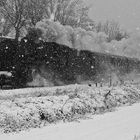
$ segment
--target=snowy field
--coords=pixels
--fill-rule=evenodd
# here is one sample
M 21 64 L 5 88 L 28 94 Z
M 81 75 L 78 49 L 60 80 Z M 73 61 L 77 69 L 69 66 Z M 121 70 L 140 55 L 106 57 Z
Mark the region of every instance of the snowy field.
M 135 85 L 126 85 L 115 87 L 99 87 L 83 85 L 70 85 L 68 86 L 57 87 L 47 88 L 32 88 L 0 91 L 0 139 L 9 140 L 30 139 L 37 140 L 53 140 L 57 139 L 66 140 L 113 140 L 139 140 L 134 138 L 135 135 L 140 135 L 140 102 L 139 104 L 140 96 L 140 89 Z
M 29 131 L 25 131 L 17 134 L 6 134 L 0 135 L 0 140 L 134 140 L 134 136 L 136 135 L 140 136 L 140 103 L 138 103 L 131 106 L 123 107 L 119 108 L 114 112 L 112 112 L 106 113 L 102 115 L 98 115 L 90 116 L 89 119 L 81 120 L 78 121 L 80 122 L 62 123 L 55 124 L 45 127 L 41 128 L 33 129 Z

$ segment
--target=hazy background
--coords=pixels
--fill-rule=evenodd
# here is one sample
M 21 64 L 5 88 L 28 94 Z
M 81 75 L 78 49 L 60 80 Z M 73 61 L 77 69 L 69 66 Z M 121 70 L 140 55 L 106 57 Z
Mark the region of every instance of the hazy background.
M 120 23 L 121 26 L 126 29 L 130 31 L 135 30 L 140 30 L 140 0 L 87 0 L 87 3 L 92 4 L 92 7 L 90 13 L 90 18 L 91 16 L 94 21 L 106 21 L 107 19 L 112 20 L 112 19 Z

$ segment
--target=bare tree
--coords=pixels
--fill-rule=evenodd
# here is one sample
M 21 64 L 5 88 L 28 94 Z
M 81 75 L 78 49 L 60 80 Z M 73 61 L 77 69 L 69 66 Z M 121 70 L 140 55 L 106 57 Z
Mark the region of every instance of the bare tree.
M 93 25 L 94 22 L 89 18 L 88 14 L 90 7 L 91 6 L 86 6 L 83 0 L 49 0 L 48 6 L 46 12 L 46 18 L 51 20 L 54 21 L 58 21 L 63 25 L 69 25 L 73 27 L 81 27 L 86 29 L 87 27 L 92 29 Z
M 87 30 L 92 30 L 93 26 L 94 26 L 94 22 L 90 19 L 88 15 L 89 9 L 90 7 L 85 5 L 83 1 L 84 0 L 1 0 L 0 3 L 0 12 L 4 17 L 7 23 L 12 27 L 14 27 L 15 31 L 15 38 L 17 41 L 20 35 L 20 31 L 22 28 L 23 27 L 27 25 L 28 22 L 29 26 L 34 26 L 35 28 L 36 23 L 40 21 L 44 18 L 48 19 L 52 21 L 58 21 L 63 25 L 69 25 L 73 27 L 81 27 Z
M 27 20 L 31 23 L 31 27 L 32 25 L 35 26 L 36 24 L 36 23 L 40 21 L 44 18 L 45 14 L 48 14 L 48 11 L 47 10 L 49 6 L 48 3 L 49 5 L 49 0 L 26 0 L 27 4 L 26 9 L 26 20 Z
M 0 11 L 4 17 L 7 21 L 8 22 L 11 24 L 11 27 L 14 27 L 16 33 L 15 36 L 15 40 L 18 40 L 20 35 L 20 29 L 24 26 L 25 22 L 26 21 L 24 17 L 26 4 L 26 0 L 1 0 L 0 5 L 1 7 Z
M 7 22 L 8 22 L 11 27 L 14 27 L 15 31 L 15 38 L 17 41 L 20 35 L 20 32 L 21 28 L 25 26 L 29 23 L 31 27 L 33 24 L 33 26 L 37 25 L 35 24 L 42 19 L 44 15 L 46 7 L 47 7 L 47 0 L 1 0 L 0 3 L 0 12 L 4 17 Z
M 96 26 L 96 31 L 99 32 L 104 32 L 107 36 L 108 34 L 108 42 L 110 42 L 112 40 L 118 40 L 118 41 L 122 39 L 123 38 L 127 38 L 128 36 L 128 34 L 120 28 L 120 27 L 119 23 L 118 23 L 114 21 L 107 21 L 104 23 L 99 22 Z

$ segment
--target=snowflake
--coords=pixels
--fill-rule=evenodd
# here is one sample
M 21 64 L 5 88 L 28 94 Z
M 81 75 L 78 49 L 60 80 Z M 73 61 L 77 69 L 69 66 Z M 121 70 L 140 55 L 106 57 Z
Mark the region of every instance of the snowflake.
M 24 39 L 25 44 L 28 40 L 26 39 Z

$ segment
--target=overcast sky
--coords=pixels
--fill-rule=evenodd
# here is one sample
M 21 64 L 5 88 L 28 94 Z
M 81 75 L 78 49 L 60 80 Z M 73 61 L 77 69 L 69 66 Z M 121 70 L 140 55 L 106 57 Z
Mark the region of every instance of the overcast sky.
M 94 21 L 104 21 L 108 19 L 111 20 L 113 19 L 119 22 L 122 27 L 127 29 L 128 30 L 132 30 L 139 29 L 140 27 L 140 0 L 86 0 L 90 2 L 87 3 L 91 3 L 93 5 L 91 10 L 90 13 L 90 18 L 91 16 Z

